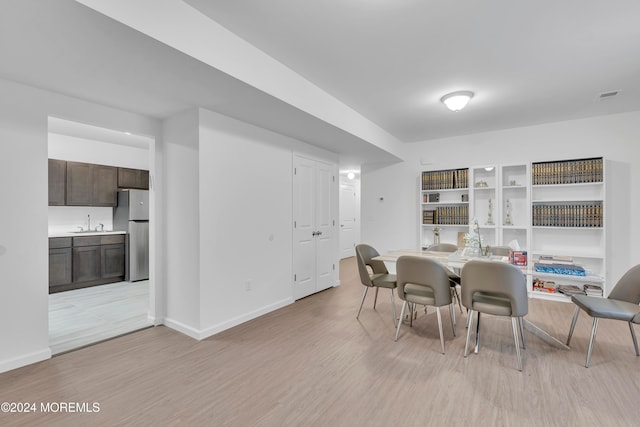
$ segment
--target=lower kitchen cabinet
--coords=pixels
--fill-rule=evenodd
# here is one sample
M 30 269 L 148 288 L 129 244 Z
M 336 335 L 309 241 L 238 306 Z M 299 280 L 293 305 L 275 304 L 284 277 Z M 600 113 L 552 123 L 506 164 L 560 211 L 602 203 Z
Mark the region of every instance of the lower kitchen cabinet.
M 125 234 L 88 236 L 56 238 L 49 238 L 49 293 L 53 293 L 63 291 L 110 283 L 123 281 L 125 276 Z

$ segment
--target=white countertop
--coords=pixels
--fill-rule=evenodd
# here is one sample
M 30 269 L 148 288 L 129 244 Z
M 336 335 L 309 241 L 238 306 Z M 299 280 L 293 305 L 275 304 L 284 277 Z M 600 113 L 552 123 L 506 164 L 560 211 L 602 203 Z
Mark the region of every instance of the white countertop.
M 63 237 L 71 237 L 92 236 L 107 235 L 122 234 L 126 234 L 128 233 L 125 231 L 83 231 L 81 232 L 53 232 L 49 233 L 48 238 Z

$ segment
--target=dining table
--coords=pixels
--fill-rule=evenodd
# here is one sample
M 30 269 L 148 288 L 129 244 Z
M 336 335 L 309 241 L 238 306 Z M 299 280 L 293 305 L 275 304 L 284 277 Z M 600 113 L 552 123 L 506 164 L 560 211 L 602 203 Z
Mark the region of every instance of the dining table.
M 467 255 L 465 249 L 459 249 L 455 252 L 448 252 L 432 251 L 417 249 L 401 249 L 384 252 L 380 255 L 373 258 L 373 260 L 378 260 L 387 263 L 394 264 L 400 256 L 414 256 L 428 258 L 437 261 L 451 271 L 458 273 L 463 269 L 466 262 L 473 260 L 501 262 L 509 263 L 509 257 L 503 256 L 479 256 Z M 570 347 L 524 317 L 523 322 L 524 328 L 543 341 L 553 346 L 570 351 Z M 532 267 L 529 265 L 522 266 L 517 266 L 525 276 L 532 276 Z

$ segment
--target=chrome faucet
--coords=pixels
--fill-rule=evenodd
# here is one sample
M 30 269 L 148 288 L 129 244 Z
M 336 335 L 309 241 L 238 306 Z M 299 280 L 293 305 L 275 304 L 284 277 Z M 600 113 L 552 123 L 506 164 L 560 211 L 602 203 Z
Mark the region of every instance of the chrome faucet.
M 87 216 L 88 217 L 88 221 L 87 230 L 90 231 L 91 229 L 91 218 L 89 213 Z
M 99 231 L 104 232 L 104 224 L 100 223 L 95 227 L 95 231 Z

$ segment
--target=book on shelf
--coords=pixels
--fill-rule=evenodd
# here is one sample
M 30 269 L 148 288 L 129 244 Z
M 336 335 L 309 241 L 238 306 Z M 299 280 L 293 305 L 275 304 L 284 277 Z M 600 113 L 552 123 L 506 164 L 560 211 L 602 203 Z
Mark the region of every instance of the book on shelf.
M 561 161 L 541 162 L 532 164 L 532 185 L 538 185 L 569 184 L 602 182 L 603 178 L 603 158 L 580 159 Z
M 603 296 L 603 291 L 601 287 L 597 285 L 589 284 L 584 284 L 583 287 L 585 294 L 591 296 Z
M 540 255 L 537 263 L 544 264 L 558 264 L 573 265 L 574 263 L 573 258 L 569 256 L 546 255 Z
M 585 293 L 583 289 L 576 285 L 558 285 L 558 287 L 557 288 L 559 292 L 564 294 L 568 296 L 575 295 L 584 295 Z
M 580 276 L 586 276 L 586 272 L 584 268 L 578 265 L 572 264 L 560 264 L 556 263 L 548 264 L 542 264 L 537 261 L 534 265 L 534 270 L 537 272 L 555 274 L 563 275 Z

